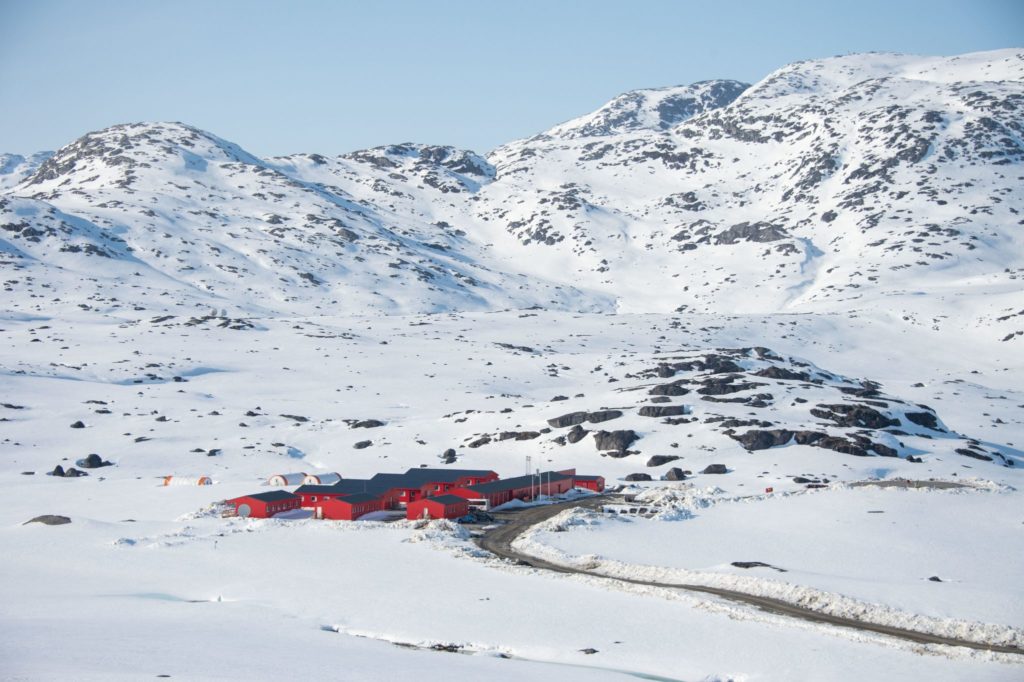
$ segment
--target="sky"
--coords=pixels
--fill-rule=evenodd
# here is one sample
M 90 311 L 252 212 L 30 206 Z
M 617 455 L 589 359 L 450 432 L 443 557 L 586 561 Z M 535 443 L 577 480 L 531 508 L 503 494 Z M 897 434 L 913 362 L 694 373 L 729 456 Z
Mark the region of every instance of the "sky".
M 87 132 L 123 122 L 177 120 L 201 127 L 264 157 L 308 151 L 331 155 L 378 145 L 408 141 L 459 146 L 483 152 L 596 109 L 612 97 L 629 90 L 725 77 L 754 83 L 789 62 L 869 50 L 946 55 L 1024 45 L 1024 0 L 715 1 L 619 0 L 416 1 L 376 0 L 372 2 L 227 0 L 0 0 L 0 152 L 27 153 L 60 147 Z

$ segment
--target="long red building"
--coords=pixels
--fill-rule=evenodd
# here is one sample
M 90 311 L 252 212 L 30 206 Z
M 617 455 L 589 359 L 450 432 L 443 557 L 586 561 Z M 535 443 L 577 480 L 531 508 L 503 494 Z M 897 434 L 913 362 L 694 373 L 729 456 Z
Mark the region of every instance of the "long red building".
M 255 494 L 228 500 L 239 516 L 268 518 L 280 512 L 301 508 L 311 510 L 315 518 L 343 520 L 354 520 L 370 512 L 405 507 L 408 518 L 458 518 L 467 514 L 469 505 L 490 509 L 515 499 L 531 500 L 537 497 L 562 494 L 576 487 L 602 492 L 605 480 L 599 476 L 579 476 L 574 469 L 547 472 L 501 480 L 496 472 L 488 470 L 442 469 L 423 467 L 410 469 L 401 474 L 377 474 L 369 479 L 341 479 L 331 485 L 300 485 L 293 494 L 282 491 Z

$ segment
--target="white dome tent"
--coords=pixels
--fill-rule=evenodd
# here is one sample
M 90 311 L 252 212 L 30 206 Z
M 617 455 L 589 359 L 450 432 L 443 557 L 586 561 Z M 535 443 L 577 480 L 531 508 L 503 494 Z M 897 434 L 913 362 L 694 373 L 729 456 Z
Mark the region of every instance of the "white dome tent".
M 303 485 L 332 485 L 337 483 L 343 479 L 337 472 L 326 472 L 328 473 L 312 474 L 306 475 L 302 482 Z
M 295 472 L 297 473 L 275 474 L 269 477 L 267 481 L 267 485 L 274 486 L 283 486 L 302 485 L 307 475 L 305 472 Z

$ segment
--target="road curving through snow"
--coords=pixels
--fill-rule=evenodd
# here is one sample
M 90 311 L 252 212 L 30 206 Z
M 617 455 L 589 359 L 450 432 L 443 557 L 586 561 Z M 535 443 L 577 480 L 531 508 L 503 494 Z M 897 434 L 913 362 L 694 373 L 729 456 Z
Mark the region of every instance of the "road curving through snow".
M 556 563 L 521 551 L 513 547 L 514 540 L 531 528 L 569 509 L 576 508 L 598 508 L 614 499 L 611 495 L 597 495 L 559 504 L 528 507 L 494 514 L 502 523 L 486 530 L 477 540 L 479 546 L 497 556 L 539 569 L 566 574 L 584 575 L 631 584 L 709 594 L 737 603 L 755 607 L 770 614 L 880 634 L 916 643 L 967 648 L 998 653 L 1024 656 L 1024 649 L 1014 646 L 967 640 L 895 627 L 889 625 L 824 613 L 777 599 L 711 586 L 680 583 L 667 583 L 620 576 L 612 576 L 593 570 Z

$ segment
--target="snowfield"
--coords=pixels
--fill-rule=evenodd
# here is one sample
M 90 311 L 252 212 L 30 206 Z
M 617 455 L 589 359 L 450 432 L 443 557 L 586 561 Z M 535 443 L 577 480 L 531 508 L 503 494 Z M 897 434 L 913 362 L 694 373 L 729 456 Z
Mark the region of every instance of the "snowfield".
M 649 505 L 650 511 L 660 510 L 652 520 L 578 511 L 564 513 L 516 544 L 522 551 L 568 564 L 586 565 L 608 575 L 725 587 L 811 606 L 837 615 L 844 611 L 875 622 L 910 625 L 912 629 L 950 634 L 972 633 L 966 638 L 1020 645 L 1024 639 L 1019 617 L 1024 610 L 1024 597 L 1018 587 L 1024 577 L 1024 567 L 1009 558 L 1024 552 L 1019 494 L 968 489 L 939 491 L 842 487 L 823 491 L 745 498 L 723 498 L 696 491 L 691 495 L 640 495 L 630 507 Z M 742 569 L 732 564 L 753 561 L 768 565 Z
M 263 488 L 271 474 L 336 472 L 348 479 L 428 465 L 488 469 L 510 478 L 532 467 L 596 474 L 629 490 L 654 518 L 575 512 L 519 538 L 528 551 L 615 575 L 733 587 L 843 614 L 979 642 L 1021 644 L 1024 627 L 1024 353 L 1023 143 L 1024 51 L 1005 50 L 947 58 L 855 54 L 789 65 L 753 85 L 724 80 L 625 93 L 597 111 L 486 153 L 405 143 L 328 158 L 314 153 L 263 160 L 222 138 L 182 123 L 136 123 L 93 132 L 53 153 L 0 157 L 0 546 L 0 679 L 23 680 L 381 678 L 743 681 L 780 680 L 1020 680 L 1024 656 L 934 646 L 779 616 L 704 595 L 512 565 L 486 554 L 455 524 L 221 519 L 219 502 Z M 954 491 L 851 487 L 858 481 L 898 479 L 965 484 Z M 46 475 L 92 454 L 111 464 L 76 477 Z M 209 486 L 161 486 L 165 476 L 213 479 Z M 760 561 L 785 570 L 735 568 L 733 561 Z M 41 515 L 64 515 L 68 524 L 26 523 Z

